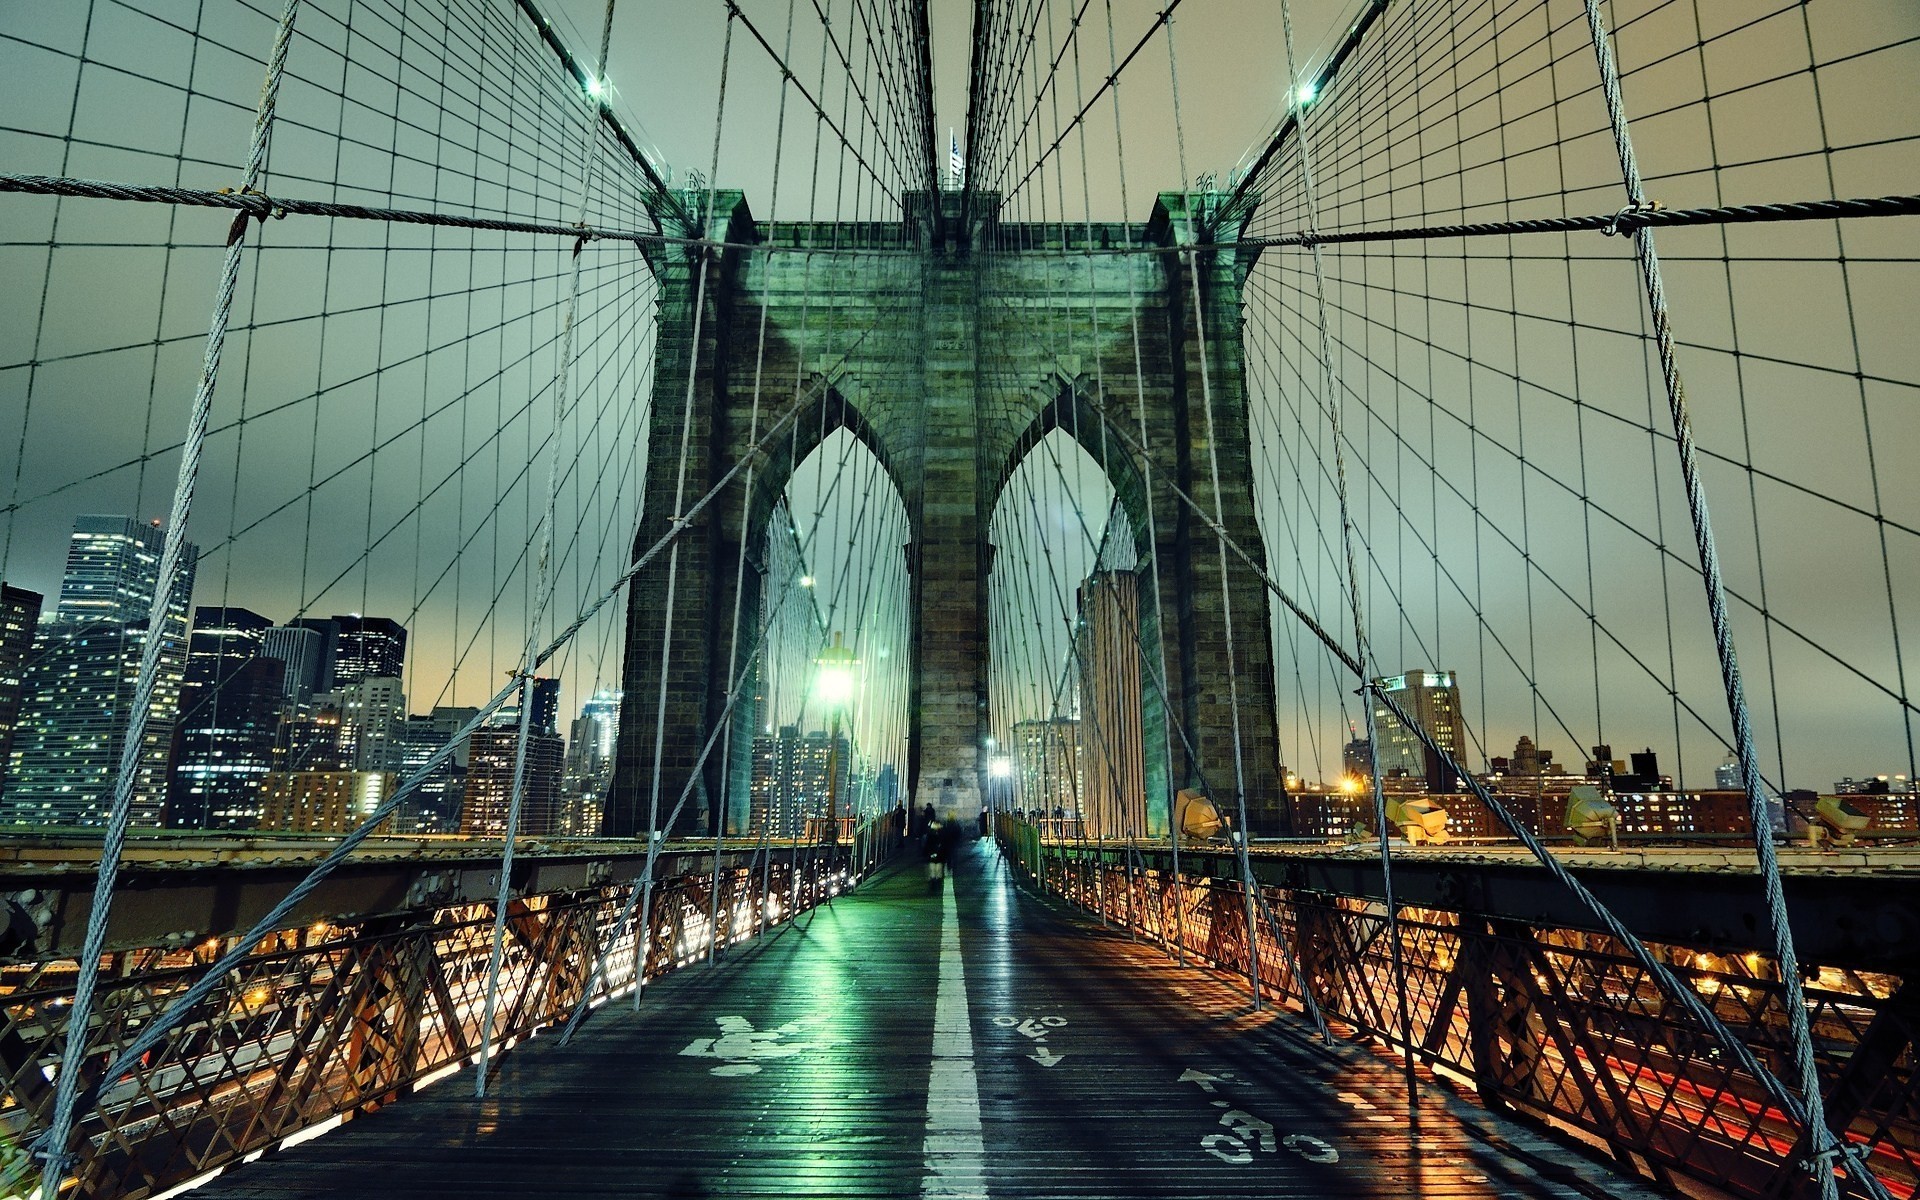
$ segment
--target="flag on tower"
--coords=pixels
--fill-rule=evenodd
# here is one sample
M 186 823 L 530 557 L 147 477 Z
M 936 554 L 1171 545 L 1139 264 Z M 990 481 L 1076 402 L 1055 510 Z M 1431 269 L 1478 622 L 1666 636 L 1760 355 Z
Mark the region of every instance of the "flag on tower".
M 950 126 L 950 146 L 949 165 L 950 187 L 957 190 L 961 187 L 964 170 L 964 164 L 955 132 Z

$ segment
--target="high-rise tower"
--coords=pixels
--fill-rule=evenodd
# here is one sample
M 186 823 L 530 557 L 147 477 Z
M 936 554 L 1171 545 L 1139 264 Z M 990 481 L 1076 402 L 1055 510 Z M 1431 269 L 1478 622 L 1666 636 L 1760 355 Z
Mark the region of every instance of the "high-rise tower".
M 70 541 L 60 597 L 52 622 L 43 622 L 26 676 L 4 794 L 0 792 L 0 822 L 42 825 L 102 825 L 108 817 L 158 580 L 164 533 L 158 522 L 145 524 L 128 517 L 88 515 L 77 518 Z M 134 825 L 159 825 L 166 793 L 166 763 L 183 684 L 190 600 L 197 562 L 197 546 L 186 543 L 161 622 L 158 672 L 137 763 L 132 799 Z
M 17 723 L 26 667 L 44 597 L 37 593 L 0 582 L 0 789 L 3 789 L 13 732 Z
M 261 781 L 273 765 L 273 746 L 283 704 L 285 663 L 262 654 L 264 636 L 273 629 L 269 619 L 242 607 L 197 607 L 185 670 L 185 682 L 170 762 L 166 823 L 175 828 L 251 829 L 259 822 Z

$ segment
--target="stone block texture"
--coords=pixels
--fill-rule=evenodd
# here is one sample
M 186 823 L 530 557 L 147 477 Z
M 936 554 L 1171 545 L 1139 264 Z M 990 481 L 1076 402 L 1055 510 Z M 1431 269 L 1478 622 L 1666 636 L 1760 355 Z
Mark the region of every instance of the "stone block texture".
M 1171 488 L 1176 487 L 1256 561 L 1266 561 L 1254 511 L 1237 263 L 1193 234 L 1180 196 L 1164 195 L 1146 224 L 1021 225 L 994 221 L 994 197 L 913 197 L 905 225 L 756 223 L 739 192 L 714 193 L 712 236 L 730 248 L 662 247 L 655 262 L 662 286 L 645 505 L 635 553 L 656 545 L 726 473 L 747 460 L 742 472 L 630 586 L 619 759 L 603 828 L 613 836 L 660 828 L 688 836 L 722 823 L 722 795 L 745 778 L 755 716 L 748 701 L 734 709 L 735 737 L 711 737 L 726 715 L 729 658 L 739 671 L 748 647 L 728 644 L 738 602 L 743 642 L 751 637 L 763 585 L 753 560 L 790 472 L 829 434 L 845 428 L 870 447 L 898 487 L 913 529 L 909 556 L 916 627 L 907 787 L 911 802 L 971 814 L 985 791 L 988 529 L 999 493 L 1024 456 L 1056 428 L 1068 432 L 1107 472 L 1127 513 L 1139 559 L 1141 644 L 1147 656 L 1144 742 L 1151 788 L 1206 787 L 1228 813 L 1243 799 L 1255 835 L 1290 831 L 1279 773 L 1268 597 L 1260 579 Z M 1148 796 L 1148 813 L 1166 813 L 1167 797 Z M 1109 250 L 1156 246 L 1160 253 L 1109 254 Z

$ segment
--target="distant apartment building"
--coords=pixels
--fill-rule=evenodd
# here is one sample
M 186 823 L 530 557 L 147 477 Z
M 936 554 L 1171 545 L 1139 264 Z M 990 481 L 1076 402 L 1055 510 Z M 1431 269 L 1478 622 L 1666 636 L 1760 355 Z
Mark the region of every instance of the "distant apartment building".
M 1131 837 L 1147 835 L 1141 658 L 1138 640 L 1139 594 L 1136 572 L 1110 569 L 1089 575 L 1077 588 L 1077 619 L 1074 643 L 1079 688 L 1079 744 L 1077 765 L 1081 776 L 1080 810 L 1090 836 Z
M 353 829 L 374 812 L 385 799 L 396 782 L 390 773 L 351 771 L 270 772 L 262 781 L 262 815 L 259 825 L 260 830 L 297 833 L 342 834 Z M 386 823 L 375 832 L 387 832 Z
M 1457 676 L 1452 671 L 1410 670 L 1401 675 L 1376 680 L 1374 684 L 1425 730 L 1440 750 L 1468 766 L 1469 748 L 1465 734 Z M 1443 755 L 1429 748 L 1416 730 L 1400 721 L 1386 704 L 1374 699 L 1378 765 L 1382 778 L 1412 781 L 1435 793 L 1459 791 L 1465 784 L 1446 768 Z

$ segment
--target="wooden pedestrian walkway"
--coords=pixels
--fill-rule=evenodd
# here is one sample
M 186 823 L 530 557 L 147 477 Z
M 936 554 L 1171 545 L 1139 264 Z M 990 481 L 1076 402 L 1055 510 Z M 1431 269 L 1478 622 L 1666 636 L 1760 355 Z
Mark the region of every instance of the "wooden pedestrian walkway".
M 1024 890 L 990 845 L 965 853 L 945 888 L 931 892 L 916 862 L 893 869 L 713 967 L 687 967 L 649 986 L 639 1013 L 619 1001 L 599 1011 L 569 1047 L 542 1037 L 508 1055 L 487 1100 L 475 1101 L 467 1073 L 207 1184 L 196 1200 L 290 1200 L 308 1197 L 1025 1197 L 1456 1197 L 1479 1200 L 1647 1195 L 1641 1186 L 1432 1088 L 1412 1129 L 1395 1065 L 1357 1048 L 1322 1049 L 1289 1018 L 1251 1012 L 1243 996 L 1213 974 L 1174 966 L 1150 947 L 1102 929 Z

